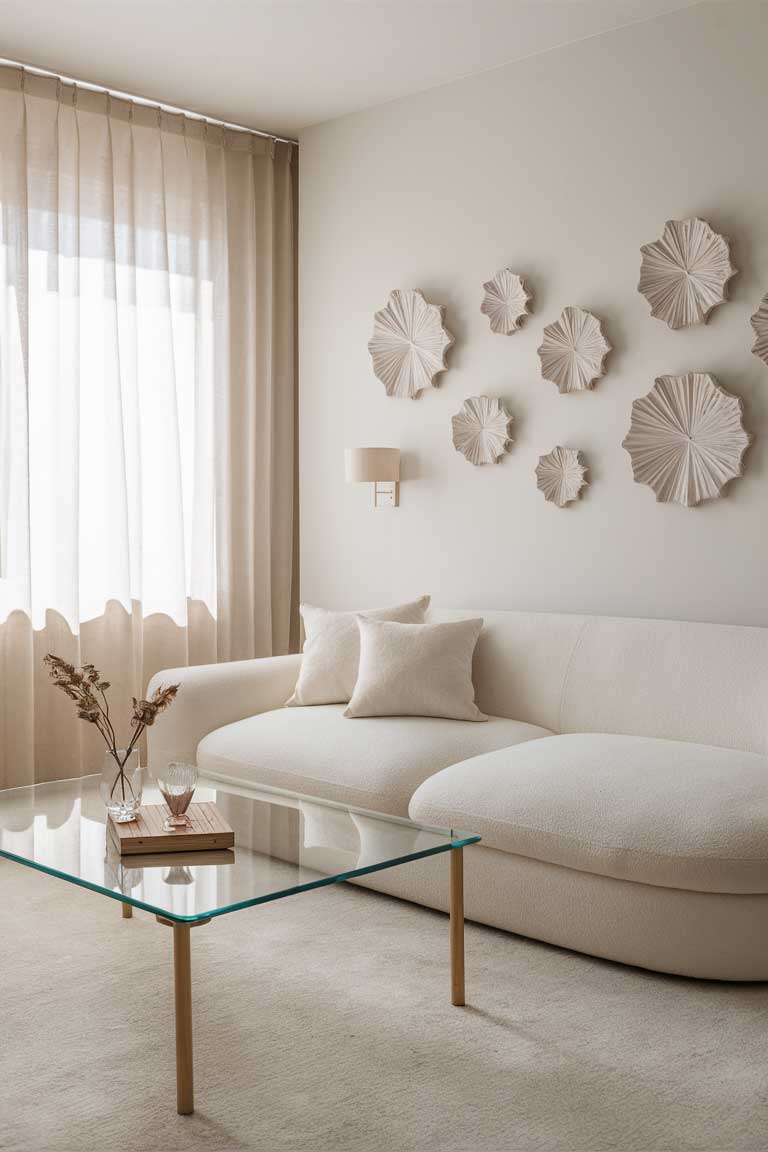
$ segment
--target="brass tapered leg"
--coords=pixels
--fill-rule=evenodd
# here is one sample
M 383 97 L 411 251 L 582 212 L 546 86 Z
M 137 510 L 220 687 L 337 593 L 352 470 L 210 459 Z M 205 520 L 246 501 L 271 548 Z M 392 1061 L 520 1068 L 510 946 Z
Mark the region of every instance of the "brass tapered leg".
M 451 999 L 453 1006 L 465 1006 L 464 926 L 463 869 L 463 847 L 450 850 L 450 942 L 451 964 Z
M 193 1073 L 192 1004 L 190 929 L 209 923 L 211 917 L 189 922 L 179 922 L 156 913 L 156 919 L 159 923 L 172 928 L 173 932 L 175 1026 L 176 1042 L 177 1101 L 177 1112 L 181 1115 L 191 1114 L 194 1110 Z
M 190 924 L 177 922 L 173 924 L 174 982 L 175 1014 L 177 1095 L 177 1112 L 181 1115 L 191 1114 L 194 1110 L 193 1087 L 192 1002 Z
M 122 903 L 122 918 L 132 918 L 133 914 L 133 909 L 132 905 L 126 903 Z

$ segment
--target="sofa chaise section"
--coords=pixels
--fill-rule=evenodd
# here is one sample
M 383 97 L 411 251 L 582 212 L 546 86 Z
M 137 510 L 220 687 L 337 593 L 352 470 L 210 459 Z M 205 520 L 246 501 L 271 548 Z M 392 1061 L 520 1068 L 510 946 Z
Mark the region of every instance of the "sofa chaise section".
M 726 980 L 768 979 L 768 758 L 753 753 L 640 737 L 577 733 L 538 740 L 523 749 L 510 748 L 446 768 L 423 783 L 411 799 L 410 816 L 416 820 L 471 828 L 483 837 L 467 876 L 467 915 L 495 926 L 611 959 L 683 975 Z M 444 879 L 430 862 L 422 862 L 410 877 L 394 876 L 373 885 L 392 894 L 444 907 L 441 891 Z
M 503 749 L 455 764 L 430 777 L 414 792 L 408 814 L 417 822 L 473 829 L 486 847 L 591 874 L 657 886 L 710 893 L 768 894 L 768 759 L 753 753 L 644 737 L 597 734 L 571 734 L 537 740 L 529 746 Z

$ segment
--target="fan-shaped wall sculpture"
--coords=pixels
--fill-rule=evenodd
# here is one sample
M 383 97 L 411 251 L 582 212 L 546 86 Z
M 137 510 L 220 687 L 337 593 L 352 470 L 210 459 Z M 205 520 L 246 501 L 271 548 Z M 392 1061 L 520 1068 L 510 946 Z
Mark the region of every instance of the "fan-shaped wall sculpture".
M 373 362 L 374 373 L 384 385 L 388 396 L 415 398 L 420 391 L 433 385 L 434 376 L 446 369 L 445 353 L 455 340 L 444 326 L 444 307 L 427 303 L 421 292 L 414 290 L 394 290 L 390 294 L 386 307 L 375 313 L 373 334 L 368 346 Z
M 706 221 L 696 218 L 667 221 L 662 238 L 642 247 L 641 273 L 638 288 L 651 305 L 651 315 L 664 321 L 673 329 L 706 322 L 712 309 L 726 300 L 726 284 L 736 272 L 730 261 L 728 241 L 715 232 Z
M 545 499 L 554 503 L 559 507 L 563 507 L 578 498 L 583 487 L 587 484 L 586 475 L 587 469 L 582 453 L 573 449 L 558 446 L 549 453 L 540 457 L 536 470 L 538 488 L 544 495 Z
M 635 481 L 649 485 L 656 494 L 657 502 L 675 502 L 689 506 L 717 497 L 728 482 L 742 474 L 742 457 L 751 440 L 742 423 L 743 406 L 741 399 L 724 390 L 712 375 L 704 373 L 689 373 L 679 376 L 660 376 L 649 394 L 633 402 L 630 429 L 622 445 L 631 456 Z
M 757 311 L 751 318 L 751 325 L 755 334 L 755 340 L 751 351 L 768 365 L 768 293 L 763 298 Z
M 463 453 L 467 460 L 474 465 L 494 463 L 507 451 L 510 441 L 509 428 L 512 418 L 500 399 L 484 396 L 465 399 L 461 411 L 452 417 L 453 443 L 457 451 Z
M 592 389 L 596 380 L 604 374 L 603 362 L 611 347 L 602 334 L 599 320 L 592 314 L 578 307 L 566 307 L 558 321 L 544 328 L 544 339 L 538 350 L 541 363 L 542 377 L 556 383 L 561 393 Z
M 483 284 L 485 294 L 481 306 L 481 312 L 489 317 L 491 329 L 494 333 L 511 334 L 518 329 L 529 310 L 528 306 L 531 296 L 526 287 L 524 278 L 506 268 L 501 270 L 490 280 Z

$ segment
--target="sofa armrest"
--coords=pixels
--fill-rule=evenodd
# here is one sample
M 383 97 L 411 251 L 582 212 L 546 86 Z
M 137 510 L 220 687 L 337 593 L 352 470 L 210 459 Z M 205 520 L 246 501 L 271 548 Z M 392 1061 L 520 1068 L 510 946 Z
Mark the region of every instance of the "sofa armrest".
M 153 726 L 147 729 L 149 766 L 156 769 L 175 759 L 195 763 L 198 744 L 204 736 L 218 728 L 253 715 L 282 707 L 293 692 L 301 663 L 301 656 L 297 654 L 165 670 L 153 676 L 148 687 L 149 696 L 159 685 L 180 684 L 178 695 L 169 709 L 158 716 Z

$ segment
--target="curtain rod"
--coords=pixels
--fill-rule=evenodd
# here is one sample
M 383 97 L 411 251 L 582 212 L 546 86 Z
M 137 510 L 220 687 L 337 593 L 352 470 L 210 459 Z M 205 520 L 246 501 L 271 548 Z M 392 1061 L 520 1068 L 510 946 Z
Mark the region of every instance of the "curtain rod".
M 25 72 L 52 78 L 69 85 L 101 93 L 127 101 L 174 114 L 178 114 L 228 129 L 243 132 L 274 141 L 298 146 L 297 140 L 209 116 L 193 110 L 183 108 L 107 87 L 87 81 L 78 80 L 40 67 L 27 64 L 0 56 L 0 66 L 9 66 Z

